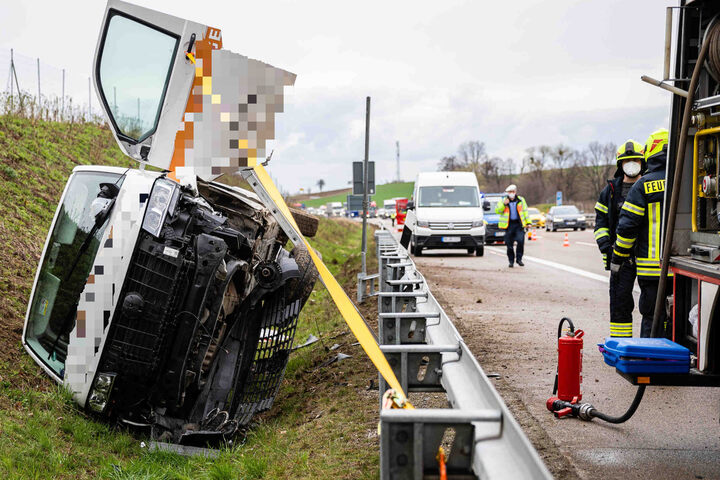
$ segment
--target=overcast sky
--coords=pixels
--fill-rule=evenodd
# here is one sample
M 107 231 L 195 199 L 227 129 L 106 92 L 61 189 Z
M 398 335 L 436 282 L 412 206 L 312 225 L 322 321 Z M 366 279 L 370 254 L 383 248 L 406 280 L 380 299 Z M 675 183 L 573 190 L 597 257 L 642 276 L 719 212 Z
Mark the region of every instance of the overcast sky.
M 580 149 L 592 140 L 620 142 L 631 136 L 643 142 L 652 130 L 668 124 L 670 94 L 639 81 L 643 73 L 658 78 L 662 75 L 665 7 L 677 3 L 654 0 L 525 0 L 488 2 L 479 0 L 405 1 L 323 1 L 201 2 L 185 0 L 137 0 L 138 4 L 222 29 L 224 47 L 298 74 L 296 84 L 287 90 L 285 112 L 279 116 L 270 171 L 284 190 L 295 192 L 302 187 L 317 190 L 316 181 L 325 179 L 327 189 L 346 187 L 351 175 L 351 162 L 363 158 L 365 96 L 372 96 L 370 156 L 376 163 L 377 183 L 395 179 L 395 140 L 400 141 L 401 177 L 411 181 L 419 171 L 435 170 L 440 157 L 456 153 L 459 143 L 470 140 L 484 141 L 490 154 L 520 161 L 527 147 L 561 142 Z M 81 102 L 87 103 L 87 81 L 105 4 L 98 0 L 5 2 L 0 2 L 0 89 L 6 86 L 8 50 L 14 47 L 27 71 L 32 66 L 30 58 L 40 57 L 43 64 L 66 69 L 74 80 L 75 91 L 84 91 Z M 30 69 L 24 76 L 23 86 L 35 81 Z M 57 71 L 49 67 L 47 77 L 58 78 Z

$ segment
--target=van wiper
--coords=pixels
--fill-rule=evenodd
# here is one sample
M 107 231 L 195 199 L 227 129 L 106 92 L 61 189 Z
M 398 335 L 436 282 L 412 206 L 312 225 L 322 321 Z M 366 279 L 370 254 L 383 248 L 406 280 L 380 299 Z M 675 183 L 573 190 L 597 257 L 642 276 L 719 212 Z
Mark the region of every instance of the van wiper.
M 70 269 L 63 280 L 63 284 L 67 284 L 84 254 L 86 252 L 99 228 L 104 224 L 113 208 L 116 199 L 119 192 L 119 188 L 116 183 L 100 183 L 101 190 L 91 206 L 91 212 L 95 212 L 95 219 L 94 224 L 90 231 L 81 245 Z M 53 343 L 49 352 L 48 359 L 51 359 L 55 352 L 58 344 L 61 337 L 67 333 L 73 322 L 77 309 L 79 298 L 78 293 L 78 299 L 68 311 L 57 336 Z

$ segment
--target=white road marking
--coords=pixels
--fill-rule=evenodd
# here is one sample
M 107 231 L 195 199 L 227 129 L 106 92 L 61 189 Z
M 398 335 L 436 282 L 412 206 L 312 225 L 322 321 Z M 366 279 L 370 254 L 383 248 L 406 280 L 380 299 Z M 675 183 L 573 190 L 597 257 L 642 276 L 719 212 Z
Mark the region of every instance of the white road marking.
M 574 243 L 578 244 L 593 247 L 597 247 L 597 245 L 598 244 L 585 242 L 577 241 Z
M 605 283 L 609 283 L 609 275 L 607 276 L 597 274 L 563 264 L 526 255 L 523 255 L 523 260 L 526 260 L 578 275 L 587 278 Z M 489 247 L 488 251 L 493 254 L 505 257 L 507 253 L 499 251 L 497 248 Z M 632 292 L 640 293 L 639 287 L 635 286 Z

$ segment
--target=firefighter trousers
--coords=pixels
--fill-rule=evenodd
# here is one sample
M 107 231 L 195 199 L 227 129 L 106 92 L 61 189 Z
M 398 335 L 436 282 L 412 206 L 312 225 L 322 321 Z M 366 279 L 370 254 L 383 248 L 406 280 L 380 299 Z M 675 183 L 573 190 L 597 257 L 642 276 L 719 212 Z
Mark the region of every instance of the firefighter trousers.
M 634 308 L 633 290 L 636 277 L 636 266 L 633 258 L 623 264 L 618 273 L 611 275 L 609 285 L 610 309 L 610 337 L 632 337 L 632 315 Z
M 639 300 L 639 309 L 642 316 L 641 333 L 641 337 L 650 337 L 651 333 L 656 299 L 659 285 L 659 277 L 653 277 L 651 278 L 639 276 L 638 281 L 641 292 Z M 665 301 L 663 305 L 660 318 L 660 326 L 659 337 L 668 336 L 671 332 L 668 323 L 665 306 Z M 668 278 L 666 285 L 665 298 L 672 293 L 673 278 Z
M 521 263 L 524 251 L 525 231 L 520 221 L 510 221 L 508 227 L 505 231 L 505 242 L 507 249 L 508 260 L 511 265 L 516 261 Z M 514 243 L 517 243 L 517 247 L 514 249 Z

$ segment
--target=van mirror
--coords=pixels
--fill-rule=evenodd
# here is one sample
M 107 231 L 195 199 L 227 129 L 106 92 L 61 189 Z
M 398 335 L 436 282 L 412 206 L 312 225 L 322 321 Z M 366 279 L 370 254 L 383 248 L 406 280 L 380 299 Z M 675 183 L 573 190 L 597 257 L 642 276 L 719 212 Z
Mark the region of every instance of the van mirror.
M 483 210 L 486 211 L 490 211 L 490 202 L 486 200 L 484 201 L 483 202 Z
M 415 208 L 414 202 L 412 201 L 408 201 L 407 206 L 406 205 L 407 210 L 411 210 Z

